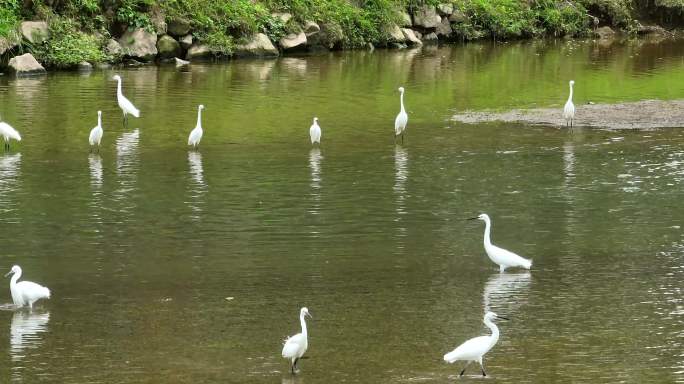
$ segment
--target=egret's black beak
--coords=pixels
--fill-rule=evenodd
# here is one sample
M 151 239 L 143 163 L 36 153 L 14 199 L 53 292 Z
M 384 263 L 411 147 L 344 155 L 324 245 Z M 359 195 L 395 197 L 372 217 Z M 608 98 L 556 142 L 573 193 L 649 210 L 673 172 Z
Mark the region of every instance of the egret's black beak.
M 502 316 L 497 315 L 497 319 L 507 320 L 511 320 L 509 318 Z
M 12 271 L 10 271 L 3 276 L 6 277 L 10 275 L 11 273 L 12 275 Z
M 465 219 L 467 220 L 475 220 L 480 218 L 478 217 L 474 217 L 470 218 Z

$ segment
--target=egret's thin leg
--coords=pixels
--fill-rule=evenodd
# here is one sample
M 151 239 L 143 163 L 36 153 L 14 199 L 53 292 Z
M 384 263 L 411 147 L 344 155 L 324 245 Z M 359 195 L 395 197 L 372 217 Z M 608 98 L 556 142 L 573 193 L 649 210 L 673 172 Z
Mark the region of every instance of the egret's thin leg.
M 402 142 L 402 146 L 404 143 L 404 135 L 403 131 L 401 137 Z
M 463 376 L 466 370 L 466 369 L 470 363 L 470 361 L 467 361 L 465 365 L 460 373 L 459 377 L 460 376 Z
M 480 362 L 482 374 L 483 374 L 483 377 L 486 377 L 487 375 L 485 371 L 484 366 L 482 362 Z

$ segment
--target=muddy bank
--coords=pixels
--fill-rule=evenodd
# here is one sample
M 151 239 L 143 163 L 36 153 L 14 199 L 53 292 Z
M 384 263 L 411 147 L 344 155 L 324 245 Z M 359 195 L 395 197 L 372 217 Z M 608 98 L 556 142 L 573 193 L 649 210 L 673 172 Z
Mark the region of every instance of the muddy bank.
M 678 127 L 684 127 L 684 99 L 667 101 L 659 100 L 651 100 L 614 104 L 576 105 L 576 112 L 574 125 L 578 127 L 588 127 L 612 129 L 648 129 Z M 496 121 L 546 125 L 560 127 L 565 126 L 565 122 L 562 118 L 562 107 L 540 109 L 514 110 L 503 112 L 489 112 L 485 111 L 461 113 L 453 116 L 453 120 L 471 124 Z

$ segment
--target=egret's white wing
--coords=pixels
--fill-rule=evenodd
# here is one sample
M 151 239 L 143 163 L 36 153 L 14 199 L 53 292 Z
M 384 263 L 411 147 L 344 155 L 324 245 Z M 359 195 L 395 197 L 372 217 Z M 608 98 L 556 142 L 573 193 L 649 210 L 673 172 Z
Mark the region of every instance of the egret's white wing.
M 491 347 L 490 336 L 480 336 L 468 340 L 452 351 L 444 355 L 444 360 L 449 363 L 452 363 L 459 360 L 464 360 L 468 361 L 477 360 L 483 355 L 488 352 Z
M 191 132 L 188 139 L 188 145 L 198 145 L 202 137 L 203 132 L 201 128 L 197 127 L 195 127 Z
M 304 344 L 304 334 L 300 333 L 290 337 L 285 341 L 282 352 L 282 356 L 285 358 L 292 358 L 299 357 L 300 350 Z
M 4 122 L 0 122 L 0 135 L 19 141 L 21 141 L 21 137 L 19 133 L 13 127 L 8 124 Z
M 35 300 L 42 298 L 50 298 L 50 290 L 47 288 L 35 283 L 28 281 L 21 281 L 16 284 L 18 290 L 24 301 L 28 301 Z
M 96 144 L 98 145 L 100 144 L 103 132 L 101 128 L 98 125 L 91 130 L 89 137 L 89 142 L 91 146 Z
M 120 96 L 119 100 L 119 105 L 121 109 L 137 118 L 141 115 L 139 111 L 125 96 L 121 95 Z
M 402 133 L 406 126 L 408 118 L 407 114 L 404 112 L 398 112 L 400 113 L 396 116 L 395 123 L 395 134 L 398 135 Z
M 490 256 L 494 262 L 501 265 L 502 264 L 508 267 L 523 267 L 529 270 L 532 264 L 532 260 L 526 259 L 512 252 L 494 245 L 491 245 L 491 247 L 489 250 Z
M 315 124 L 310 127 L 310 134 L 311 142 L 312 144 L 317 142 L 320 143 L 321 134 L 321 130 L 319 126 Z

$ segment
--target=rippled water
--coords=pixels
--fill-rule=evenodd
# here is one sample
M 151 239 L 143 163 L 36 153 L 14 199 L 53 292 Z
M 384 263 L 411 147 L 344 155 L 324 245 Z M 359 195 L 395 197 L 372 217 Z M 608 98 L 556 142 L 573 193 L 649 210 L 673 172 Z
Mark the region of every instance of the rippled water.
M 641 41 L 612 45 L 571 41 L 471 45 L 413 51 L 350 52 L 318 56 L 191 66 L 186 72 L 170 67 L 123 70 L 124 92 L 142 111 L 142 116 L 123 128 L 110 72 L 50 74 L 47 78 L 15 80 L 0 76 L 0 114 L 21 132 L 24 140 L 0 158 L 0 227 L 3 233 L 0 266 L 22 265 L 26 279 L 46 284 L 54 295 L 31 312 L 0 311 L 0 373 L 6 382 L 115 383 L 274 383 L 385 383 L 454 381 L 462 365 L 445 365 L 441 356 L 464 340 L 486 332 L 480 320 L 487 309 L 507 315 L 512 321 L 500 323 L 501 339 L 484 361 L 494 382 L 684 382 L 683 222 L 684 130 L 608 131 L 503 124 L 465 125 L 448 121 L 455 110 L 563 105 L 567 79 L 576 79 L 577 103 L 684 97 L 684 45 L 680 42 L 652 43 Z M 482 211 L 492 216 L 494 242 L 535 260 L 532 272 L 512 270 L 501 275 L 482 250 L 482 223 L 463 220 Z M 298 310 L 303 305 L 311 310 L 309 351 L 300 375 L 293 379 L 280 353 L 283 338 L 298 331 Z M 391 141 L 400 85 L 405 86 L 409 126 L 404 146 Z M 204 104 L 204 138 L 198 152 L 185 147 L 199 103 Z M 103 112 L 104 139 L 100 153 L 89 153 L 86 139 L 100 108 Z M 311 150 L 307 129 L 316 115 L 323 130 L 323 147 Z M 8 288 L 0 296 L 0 303 L 11 302 Z M 466 381 L 477 378 L 478 369 L 472 366 Z

